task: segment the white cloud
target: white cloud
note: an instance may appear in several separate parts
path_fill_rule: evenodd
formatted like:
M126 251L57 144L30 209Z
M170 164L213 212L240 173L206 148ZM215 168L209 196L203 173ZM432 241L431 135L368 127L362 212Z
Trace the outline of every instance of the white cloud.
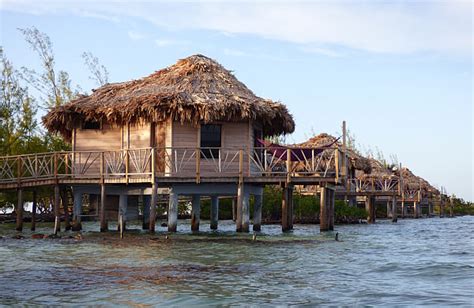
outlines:
M133 40L141 40L146 38L148 36L145 34L137 31L131 30L130 29L127 33L130 39Z
M250 2L228 2L182 3L139 1L132 2L116 0L100 1L84 0L80 1L38 0L2 0L2 10L8 10L39 14L52 14L86 12L112 18L132 17L148 21L156 25L172 29L198 29L213 30L229 34L246 34L311 46L323 46L332 45L380 53L408 53L428 51L455 54L470 55L472 51L472 5L471 1L421 2L347 2L342 1L326 2L261 2L257 4Z
M324 48L312 46L302 46L300 49L305 52L310 53L314 53L324 55L330 57L341 57L344 56L340 53L335 51L328 48Z
M165 39L157 39L156 38L155 43L158 47L166 47L176 45L187 45L191 43L188 41L183 40Z

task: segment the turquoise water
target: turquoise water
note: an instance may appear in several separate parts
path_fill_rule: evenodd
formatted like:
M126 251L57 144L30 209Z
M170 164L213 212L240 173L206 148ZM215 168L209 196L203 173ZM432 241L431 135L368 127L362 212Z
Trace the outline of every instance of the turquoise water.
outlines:
M153 236L137 231L127 232L125 240L120 240L117 233L99 234L97 223L85 223L84 240L68 239L31 239L31 233L24 231L25 239L13 239L13 226L1 226L0 233L4 238L0 240L0 303L20 305L111 305L134 306L161 305L183 306L230 305L349 305L390 305L474 306L474 217L401 220L395 224L382 220L374 225L357 225L335 226L342 242L335 242L333 232L321 234L318 225L296 225L293 232L282 235L279 225L263 226L263 231L254 242L251 234L235 234L233 222L221 221L218 232L207 231L210 226L202 223L201 228L207 232L191 235L189 222L179 221L179 233L165 237L164 228L159 228L160 232ZM51 228L40 229L36 232L51 232Z

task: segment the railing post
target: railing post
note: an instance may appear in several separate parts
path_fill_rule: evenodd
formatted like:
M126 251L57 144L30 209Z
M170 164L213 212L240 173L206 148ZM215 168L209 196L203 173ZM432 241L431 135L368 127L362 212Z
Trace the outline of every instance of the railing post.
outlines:
M58 157L56 152L52 155L54 155L54 176L57 181L58 175Z
M287 161L286 160L287 174L287 182L288 184L291 180L291 166L292 168L291 159L291 149L289 148L288 147L286 155Z
M339 150L337 147L335 150L335 184L338 184L339 180Z
M155 181L155 174L156 162L155 164L156 156L156 152L155 147L152 147L151 150L151 183L153 184Z
M199 184L200 182L200 164L201 152L200 148L196 148L196 183Z
M129 149L125 149L126 158L125 156L126 162L126 167L125 165L126 170L125 171L126 182L127 186L129 182Z
M100 170L101 184L103 184L105 180L104 178L105 174L105 168L104 157L104 153L102 150L100 157Z
M20 155L17 160L17 177L18 185L20 185L21 181L22 165L22 158Z
M243 150L239 150L239 183L242 183L243 181Z
M65 155L65 160L64 158L65 164L65 174L68 175L69 173L69 156L67 152L63 155Z

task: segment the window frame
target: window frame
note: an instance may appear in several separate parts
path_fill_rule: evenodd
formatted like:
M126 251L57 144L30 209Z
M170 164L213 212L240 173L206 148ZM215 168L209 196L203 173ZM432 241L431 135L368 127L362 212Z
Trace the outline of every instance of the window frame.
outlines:
M209 124L201 124L199 132L199 136L200 156L201 158L208 159L219 158L220 154L220 150L222 147L222 143L223 139L222 136L223 128L222 124L217 124L211 123ZM207 140L207 144L203 145L203 128L206 127L212 127L218 127L219 129L219 142L212 145L213 141L212 139L211 141Z

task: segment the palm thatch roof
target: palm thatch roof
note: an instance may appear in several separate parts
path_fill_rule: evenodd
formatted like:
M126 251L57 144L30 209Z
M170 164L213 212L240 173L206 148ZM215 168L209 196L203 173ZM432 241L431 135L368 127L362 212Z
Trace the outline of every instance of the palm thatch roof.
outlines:
M415 175L412 171L405 167L404 166L401 170L401 174L403 178L404 185L409 189L420 189L420 185L423 193L426 194L435 195L439 195L440 193L438 189L437 189L433 186L426 180L420 177ZM400 174L400 170L396 173Z
M294 132L295 124L292 116L283 104L258 97L232 74L216 61L202 55L196 55L180 60L174 65L160 70L146 77L126 82L107 84L93 91L92 95L82 96L64 105L52 109L42 120L49 131L61 133L66 138L70 138L72 129L82 121L103 121L114 125L133 124L143 120L151 122L158 122L171 118L176 121L193 123L195 125L217 121L242 121L253 120L262 123L265 135L269 136L290 133Z
M295 145L295 147L309 148L313 147L323 147L331 144L335 142L337 138L331 135L324 133L320 133L322 134L317 135L302 143ZM363 172L368 174L371 173L372 167L371 169L370 161L353 150L348 148L347 153L351 164L354 169L363 171ZM339 140L333 145L342 148L342 144Z

